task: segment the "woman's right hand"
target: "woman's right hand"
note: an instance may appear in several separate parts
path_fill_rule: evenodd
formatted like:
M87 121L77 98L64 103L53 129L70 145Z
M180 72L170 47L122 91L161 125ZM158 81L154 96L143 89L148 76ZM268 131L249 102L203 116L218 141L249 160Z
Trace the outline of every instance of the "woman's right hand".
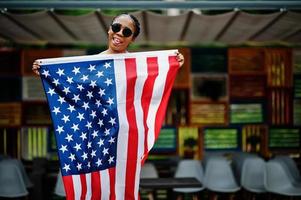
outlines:
M38 71L40 67L39 63L36 61L35 60L32 66L32 69L35 74L39 75L39 71Z

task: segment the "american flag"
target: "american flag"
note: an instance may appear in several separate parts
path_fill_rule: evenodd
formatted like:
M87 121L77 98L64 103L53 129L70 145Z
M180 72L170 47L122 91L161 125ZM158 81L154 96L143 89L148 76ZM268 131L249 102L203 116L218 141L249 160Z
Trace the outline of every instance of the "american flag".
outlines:
M176 49L166 51L155 51L123 54L82 56L38 60L41 66L40 74L47 98L55 132L61 170L66 194L68 200L79 199L113 199L122 200L139 199L139 181L141 168L160 131L172 87L179 65L175 55Z

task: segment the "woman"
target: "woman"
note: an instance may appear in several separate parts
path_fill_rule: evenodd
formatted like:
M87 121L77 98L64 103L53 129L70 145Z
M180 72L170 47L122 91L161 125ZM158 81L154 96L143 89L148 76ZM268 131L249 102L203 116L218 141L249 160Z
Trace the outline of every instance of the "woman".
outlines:
M136 37L139 35L140 31L140 24L136 17L130 14L123 14L116 16L113 20L111 25L108 31L108 49L100 53L103 54L109 54L128 53L127 49L130 44L135 41ZM177 59L181 67L184 63L184 58L182 54L178 52L177 55ZM33 64L32 69L35 73L39 75L38 69L40 68L39 64L35 61Z

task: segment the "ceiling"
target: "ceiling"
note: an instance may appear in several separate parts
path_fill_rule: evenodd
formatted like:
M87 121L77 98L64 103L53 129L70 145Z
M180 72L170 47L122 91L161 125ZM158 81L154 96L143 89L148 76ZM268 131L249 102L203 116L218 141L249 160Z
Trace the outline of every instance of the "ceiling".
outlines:
M188 11L182 14L175 16L169 16L148 11L141 11L132 13L138 18L141 24L141 35L137 38L136 43L141 44L176 44L180 43L189 45L219 43L229 45L238 45L248 43L253 43L257 44L278 42L293 45L301 45L301 13L289 11L281 11L268 14L252 14L238 10L214 15L199 14L192 11ZM27 14L15 14L7 12L1 12L0 17L0 43L4 43L8 42L16 44L29 45L79 45L81 44L106 45L107 39L107 30L112 20L113 16L105 15L100 11L96 11L83 15L76 16L64 15L48 10Z

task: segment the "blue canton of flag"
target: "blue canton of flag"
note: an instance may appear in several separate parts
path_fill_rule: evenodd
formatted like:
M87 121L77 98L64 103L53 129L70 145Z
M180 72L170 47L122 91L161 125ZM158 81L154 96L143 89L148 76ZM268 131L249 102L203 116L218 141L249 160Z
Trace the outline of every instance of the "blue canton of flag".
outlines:
M98 60L100 61L77 62L75 67L73 63L66 63L62 68L60 64L52 64L51 66L43 65L40 70L44 87L47 97L55 130L62 175L70 175L86 173L107 169L116 165L117 134L119 129L117 108L116 103L116 93L113 60Z

